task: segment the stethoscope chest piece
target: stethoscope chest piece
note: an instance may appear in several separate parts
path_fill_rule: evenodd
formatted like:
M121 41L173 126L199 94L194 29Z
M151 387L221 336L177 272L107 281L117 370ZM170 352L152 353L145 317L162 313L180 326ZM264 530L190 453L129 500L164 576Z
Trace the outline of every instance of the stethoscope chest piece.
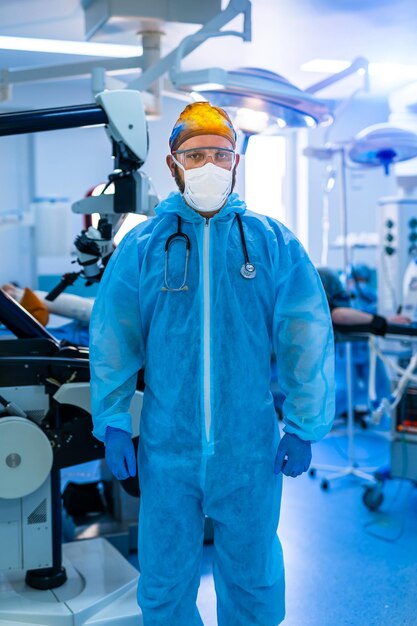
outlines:
M247 262L242 265L240 272L242 276L243 277L247 279L251 279L255 278L256 274L256 269L254 265L251 263Z
M244 263L241 267L240 272L242 277L247 279L251 279L255 278L256 274L256 269L254 264L250 262L248 253L247 248L245 236L244 234L242 221L240 215L236 214L237 221L240 233L242 248L244 256Z

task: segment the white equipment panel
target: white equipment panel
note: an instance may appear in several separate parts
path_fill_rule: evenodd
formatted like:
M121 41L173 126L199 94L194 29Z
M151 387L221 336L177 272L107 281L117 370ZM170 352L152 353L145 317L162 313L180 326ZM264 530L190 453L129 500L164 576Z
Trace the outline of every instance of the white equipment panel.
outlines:
M382 198L379 202L379 219L380 255L378 277L378 312L382 315L392 315L400 305L403 305L403 280L406 269L412 259L417 256L417 199L391 197L393 198Z

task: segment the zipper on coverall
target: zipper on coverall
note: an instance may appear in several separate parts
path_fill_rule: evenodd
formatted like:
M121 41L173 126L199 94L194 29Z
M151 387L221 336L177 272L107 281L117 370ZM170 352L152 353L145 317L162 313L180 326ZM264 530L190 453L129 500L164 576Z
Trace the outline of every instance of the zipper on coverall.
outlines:
M204 446L207 454L212 454L212 437L211 428L212 424L211 405L211 314L210 281L210 219L206 218L203 233L203 404L204 426L205 437L204 442Z

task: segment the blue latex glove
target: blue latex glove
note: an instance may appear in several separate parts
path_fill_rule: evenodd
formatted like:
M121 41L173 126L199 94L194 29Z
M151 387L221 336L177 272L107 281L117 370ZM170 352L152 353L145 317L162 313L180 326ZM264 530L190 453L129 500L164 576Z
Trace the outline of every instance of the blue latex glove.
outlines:
M311 442L300 439L297 435L285 433L281 440L277 450L274 469L274 473L278 475L281 471L287 476L296 477L307 471L310 465L312 457L311 448Z
M136 459L134 447L130 434L124 430L108 426L105 433L105 459L108 466L114 476L120 480L124 480L130 476L134 477L136 474Z

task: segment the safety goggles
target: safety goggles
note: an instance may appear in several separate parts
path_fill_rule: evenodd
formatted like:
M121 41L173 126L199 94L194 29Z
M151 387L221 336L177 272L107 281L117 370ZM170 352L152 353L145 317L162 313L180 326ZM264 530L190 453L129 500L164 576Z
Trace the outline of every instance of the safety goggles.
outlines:
M203 167L207 162L211 162L215 165L230 170L232 169L235 163L235 152L231 149L212 147L193 148L192 149L180 150L173 152L177 161L183 166L185 170L193 169Z

